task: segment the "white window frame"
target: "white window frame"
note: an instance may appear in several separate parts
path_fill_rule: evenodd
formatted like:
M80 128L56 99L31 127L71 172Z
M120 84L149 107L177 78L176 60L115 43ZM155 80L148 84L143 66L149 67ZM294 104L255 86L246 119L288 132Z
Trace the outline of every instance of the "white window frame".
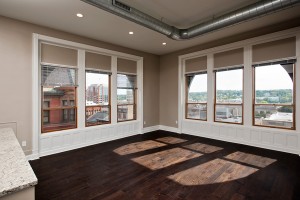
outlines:
M139 122L138 132L142 134L143 124L142 126L143 118L143 57L128 54L83 44L47 36L33 33L32 48L32 59L33 63L32 72L32 125L33 129L32 140L32 158L39 158L39 149L41 137L41 93L40 89L41 81L40 71L41 57L41 43L73 49L77 50L78 54L77 60L78 76L77 101L78 102L77 119L78 124L76 129L72 129L71 131L93 128L94 127L85 127L85 56L85 52L92 52L104 55L111 56L112 61L111 64L111 73L112 71L111 80L111 124L103 125L104 126L117 125L117 88L116 90L117 82L117 58L121 58L136 61L137 63L137 85L138 89L136 102L137 106L136 119L125 123ZM58 134L70 131L69 129L64 131L59 131L46 134Z

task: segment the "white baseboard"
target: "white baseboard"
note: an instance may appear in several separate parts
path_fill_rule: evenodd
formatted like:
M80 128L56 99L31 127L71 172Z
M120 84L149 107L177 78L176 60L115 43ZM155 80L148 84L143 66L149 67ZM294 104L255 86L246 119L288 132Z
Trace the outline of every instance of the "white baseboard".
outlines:
M155 125L157 126L154 126L143 128L143 133L146 133L155 131L159 130L159 125Z
M29 154L31 155L27 155L26 157L28 161L35 160L39 159L39 154Z
M159 125L159 130L167 131L177 133L179 133L179 129L174 127L167 126L161 125Z

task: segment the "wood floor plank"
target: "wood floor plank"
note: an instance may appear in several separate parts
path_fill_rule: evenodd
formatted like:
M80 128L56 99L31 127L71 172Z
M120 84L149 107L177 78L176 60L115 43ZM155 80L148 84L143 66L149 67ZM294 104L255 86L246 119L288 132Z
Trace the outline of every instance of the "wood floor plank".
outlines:
M95 200L100 199L111 200L115 199L120 200L146 200L150 199L165 200L196 200L200 199L219 200L238 200L251 199L255 200L266 199L274 200L281 199L287 200L294 199L300 199L300 160L299 156L262 149L181 134L175 134L163 131L158 131L126 138L45 157L30 162L38 178L39 182L36 188L36 200Z

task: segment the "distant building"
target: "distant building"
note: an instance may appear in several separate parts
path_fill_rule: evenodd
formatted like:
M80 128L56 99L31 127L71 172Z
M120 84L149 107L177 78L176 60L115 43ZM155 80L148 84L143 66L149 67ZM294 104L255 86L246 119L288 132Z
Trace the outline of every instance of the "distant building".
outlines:
M75 108L69 108L76 105L75 101L74 90L67 87L66 88L62 87L58 87L56 88L44 88L44 93L43 91L44 96L43 107L43 130L45 131L53 129L55 127L66 128L74 125L76 118ZM51 108L56 108L58 109L51 110L47 110Z
M242 122L242 107L240 106L233 107L225 106L223 107L217 107L216 110L216 119L221 121L228 122L233 122L238 123Z
M94 102L94 103L99 105L108 104L109 100L108 88L101 84L91 84L86 90L86 101L90 101Z
M287 113L277 112L277 113L270 115L270 117L262 119L261 120L262 125L269 126L279 126L283 127L290 128L293 126L293 113Z

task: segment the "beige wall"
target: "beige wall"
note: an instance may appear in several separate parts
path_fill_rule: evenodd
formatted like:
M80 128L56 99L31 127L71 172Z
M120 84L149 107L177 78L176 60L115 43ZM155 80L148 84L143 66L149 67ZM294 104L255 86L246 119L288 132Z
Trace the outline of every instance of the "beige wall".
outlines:
M159 125L159 56L154 55L106 43L56 30L27 23L0 16L0 58L1 62L0 75L1 97L0 112L0 123L16 122L17 126L17 137L19 141L27 141L27 146L22 148L26 154L31 154L32 126L32 108L31 104L32 100L31 82L32 76L32 33L36 33L58 38L72 41L95 46L144 57L144 119L146 123L145 127Z
M178 56L211 48L235 42L247 39L254 37L263 35L282 30L298 26L300 26L300 19L296 19L289 22L290 23L285 23L279 24L261 29L255 30L251 32L246 32L242 34L236 35L226 38L212 42L204 44L172 53L166 55L160 56L160 103L159 101L160 109L160 114L159 112L160 120L160 125L162 125L174 127L178 127L176 123L175 123L178 119Z

